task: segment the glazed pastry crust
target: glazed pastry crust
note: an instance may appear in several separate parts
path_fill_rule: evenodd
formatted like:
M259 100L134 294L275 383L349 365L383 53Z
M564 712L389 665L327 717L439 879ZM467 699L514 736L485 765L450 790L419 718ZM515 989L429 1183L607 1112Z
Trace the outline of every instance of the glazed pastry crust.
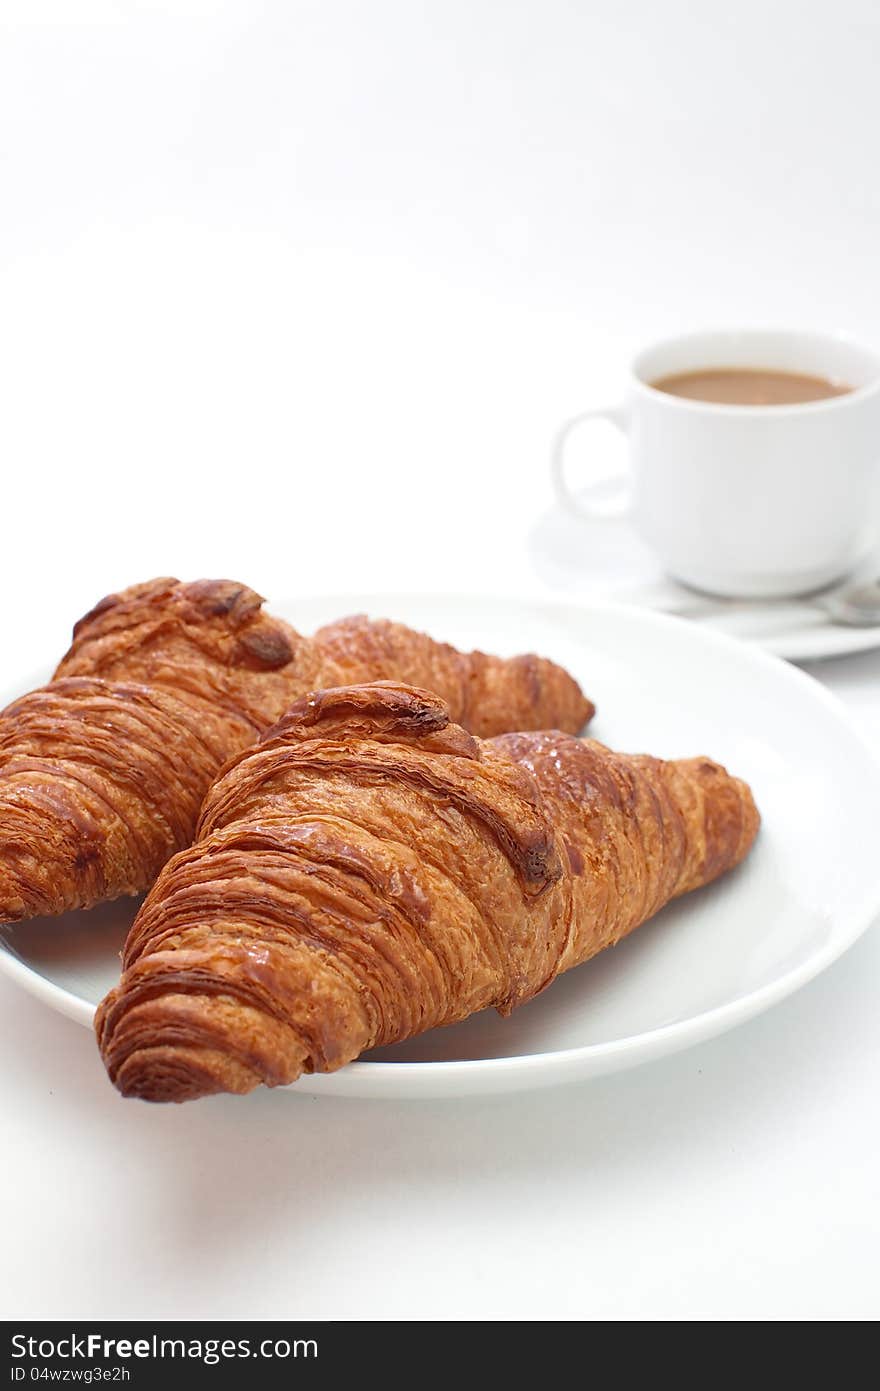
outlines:
M618 753L559 731L516 734L482 742L450 721L445 702L427 692L387 682L320 692L299 701L262 742L229 765L204 802L197 842L168 863L136 919L124 951L122 981L99 1008L95 1027L109 1075L122 1093L152 1100L184 1100L212 1092L291 1083L304 1071L332 1071L364 1052L493 1006L506 1014L567 970L622 938L672 898L711 881L745 857L759 825L749 787L706 758L670 762Z
M263 600L252 589L232 581L199 581L188 585L167 577L138 585L103 600L75 626L72 644L49 685L16 701L0 715L0 922L92 906L105 900L146 890L170 856L191 843L202 798L224 763L256 740L296 698L315 686L349 680L348 671L410 680L429 675L463 721L482 733L544 723L549 716L576 730L592 715L592 707L568 673L541 658L500 659L461 652L393 623L346 619L310 640L262 611Z
M557 727L577 734L596 712L567 672L554 663L532 654L503 659L477 651L465 653L397 623L357 615L340 620L317 631L314 640L322 653L321 681L313 683L313 688L352 685L389 680L432 691L445 700L450 719L485 739L506 731Z

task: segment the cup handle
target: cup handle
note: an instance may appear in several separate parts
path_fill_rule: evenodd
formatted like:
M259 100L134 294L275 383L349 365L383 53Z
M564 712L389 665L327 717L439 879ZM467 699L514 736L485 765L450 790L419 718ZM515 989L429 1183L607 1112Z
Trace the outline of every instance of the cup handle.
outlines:
M630 512L632 505L632 486L627 465L620 471L619 485L615 494L604 497L592 497L575 494L569 486L566 474L566 456L569 439L572 433L587 421L600 419L608 421L625 435L628 430L628 417L624 406L588 410L576 415L562 426L555 439L551 455L551 473L558 500L569 510L582 518L606 520L623 517Z

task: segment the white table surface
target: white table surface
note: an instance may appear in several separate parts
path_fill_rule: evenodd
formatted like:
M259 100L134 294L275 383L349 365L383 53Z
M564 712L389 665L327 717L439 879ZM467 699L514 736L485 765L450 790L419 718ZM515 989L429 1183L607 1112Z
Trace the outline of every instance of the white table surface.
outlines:
M312 3L50 4L6 4L0 17L0 119L6 212L0 222L0 458L3 470L2 655L7 685L63 651L72 620L104 592L152 574L233 575L274 596L370 589L543 592L528 558L529 527L549 502L545 455L552 426L573 409L614 395L629 350L658 333L715 320L838 325L880 343L876 274L880 195L873 143L880 104L874 69L878 16L869 0L840 0L833 19L791 2L629 4L507 3ZM90 1036L0 980L0 1311L5 1317L862 1318L877 1317L880 936L876 929L799 995L733 1034L650 1067L583 1086L490 1101L392 1105L264 1094L162 1109L124 1102L109 1088ZM880 653L814 666L880 751Z

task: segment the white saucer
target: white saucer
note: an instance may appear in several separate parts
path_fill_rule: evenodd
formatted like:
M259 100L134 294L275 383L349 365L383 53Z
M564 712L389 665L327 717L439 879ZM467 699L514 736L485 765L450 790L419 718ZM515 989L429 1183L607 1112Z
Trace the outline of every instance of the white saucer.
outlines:
M880 915L880 863L876 851L876 811L880 801L880 768L837 702L810 677L750 646L689 623L639 609L495 599L348 595L272 606L306 632L340 614L356 610L391 615L463 646L477 645L504 653L542 651L571 667L599 708L591 733L616 747L668 756L710 754L750 781L765 822L754 851L743 866L720 882L671 906L618 947L573 971L506 1021L491 1011L375 1054L332 1075L302 1078L295 1090L319 1094L421 1098L510 1091L596 1076L663 1056L729 1029L777 1002L823 970ZM89 1026L96 1003L117 978L119 948L137 904L127 901L103 909L0 928L0 969L47 1004ZM28 686L24 678L2 696L11 697Z
M627 519L595 521L577 518L557 504L537 520L530 533L528 544L533 566L544 583L566 595L584 599L623 602L673 614L750 641L787 660L805 661L855 653L880 647L880 627L861 628L833 624L822 612L803 601L728 601L699 594L665 575L647 547L639 540ZM875 550L861 560L852 578L876 579L880 574L880 552Z

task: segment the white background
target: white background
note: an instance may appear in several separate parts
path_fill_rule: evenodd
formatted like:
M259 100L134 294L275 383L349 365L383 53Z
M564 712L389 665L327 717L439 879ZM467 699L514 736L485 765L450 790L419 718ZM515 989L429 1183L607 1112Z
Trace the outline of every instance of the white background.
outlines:
M561 415L614 395L629 351L659 333L714 323L775 323L845 329L880 344L878 131L880 15L872 1L694 0L405 0L140 4L36 1L0 7L0 434L4 672L9 682L64 650L71 621L104 592L155 573L233 575L271 596L353 589L537 591L525 541L548 503L547 438ZM392 1105L258 1095L166 1109L124 1103L110 1090L89 1036L0 981L0 1312L8 1317L876 1318L880 1017L876 1004L880 941L875 930L820 980L758 1022L673 1060L588 1086L490 1102ZM866 656L816 667L880 748L880 657Z

